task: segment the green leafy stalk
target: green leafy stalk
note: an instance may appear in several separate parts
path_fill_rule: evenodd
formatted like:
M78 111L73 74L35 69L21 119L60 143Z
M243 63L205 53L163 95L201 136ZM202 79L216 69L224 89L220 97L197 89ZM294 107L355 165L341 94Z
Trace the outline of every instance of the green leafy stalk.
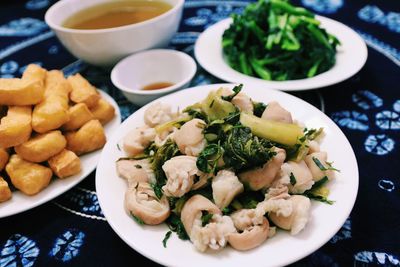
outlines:
M227 96L221 96L221 97L223 100L231 102L234 97L238 94L239 94L243 87L243 84L240 84L236 86L233 89L232 88L233 92L231 95Z
M131 213L131 215L135 222L139 224L139 225L143 225L146 224L142 221L144 220L142 220L138 217Z
M206 212L208 211L202 211L202 215L201 219L202 223L202 227L206 226L209 222L210 224L211 218L212 220L213 214L211 213Z
M165 249L167 246L167 242L170 237L172 233L172 231L168 231L165 235L165 236L162 242Z
M334 168L331 166L330 166L327 168L322 164L318 158L314 157L312 157L312 159L317 166L321 171L325 171L332 170L340 172L338 169ZM327 165L329 165L328 163Z
M297 182L297 181L293 173L291 171L290 176L290 184L294 186Z

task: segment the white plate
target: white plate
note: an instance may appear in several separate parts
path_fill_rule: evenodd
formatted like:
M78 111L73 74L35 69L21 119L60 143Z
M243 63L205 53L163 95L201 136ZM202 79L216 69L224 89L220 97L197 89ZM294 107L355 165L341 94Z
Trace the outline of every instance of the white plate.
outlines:
M70 189L90 174L96 167L102 150L97 150L97 151L80 156L82 169L80 173L76 175L63 179L53 179L49 185L44 190L33 196L28 196L18 191L13 192L12 197L10 200L0 204L0 218L20 213L36 207L53 199ZM119 126L121 122L121 117L119 107L112 97L100 90L99 91L102 97L114 106L115 110L115 117L105 125L105 132L108 140Z
M341 227L350 213L356 198L358 186L358 171L357 162L353 151L347 139L337 125L318 109L302 100L288 94L274 90L265 94L261 87L244 87L243 91L255 100L266 102L276 100L293 114L294 118L304 123L309 127L324 127L326 136L321 146L322 150L327 151L329 160L334 162L335 167L341 170L336 179L330 183L331 193L329 198L336 201L334 205L329 205L313 201L310 220L304 231L294 237L284 231L278 231L277 235L266 242L258 248L245 252L236 251L228 247L221 252L210 254L198 253L190 242L180 240L174 233L168 242L167 248L163 248L162 241L168 229L166 225L152 226L140 226L124 210L124 195L127 188L126 181L116 175L115 161L125 154L117 148L117 144L131 129L144 124L143 119L144 112L151 103L140 109L123 122L113 138L108 141L103 150L96 172L96 189L100 205L107 220L116 233L130 246L143 255L161 264L169 266L231 266L246 266L250 264L260 266L279 266L289 264L306 256L325 244ZM217 89L221 85L206 85L183 90L158 99L158 101L182 108L202 99L213 89ZM233 84L224 84L232 89Z
M269 81L245 75L237 71L230 67L223 57L222 46L221 44L223 32L227 29L232 22L231 18L225 19L213 25L203 32L198 38L195 45L195 56L199 64L207 71L211 74L225 81L237 83L251 84L256 87L260 86L270 89L277 89L285 91L293 91L314 89L323 87L338 83L349 78L358 72L366 62L368 53L366 45L362 38L353 30L340 22L321 16L315 16L321 22L321 26L326 29L329 33L334 34L342 44L337 49L336 60L336 64L329 70L314 77L304 79L285 81Z

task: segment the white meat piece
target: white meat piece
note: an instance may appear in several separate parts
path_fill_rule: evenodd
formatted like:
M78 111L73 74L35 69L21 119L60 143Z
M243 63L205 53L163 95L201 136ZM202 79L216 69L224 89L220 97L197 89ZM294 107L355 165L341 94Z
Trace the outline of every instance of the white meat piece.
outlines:
M125 194L125 206L128 212L129 212L141 219L145 224L152 225L156 225L161 223L170 216L170 212L169 203L165 195L160 200L156 197L154 192L149 183L145 182L141 182L139 183L134 183L129 186Z
M126 153L131 156L135 156L143 152L145 148L147 148L149 145L154 139L156 135L154 128L150 128L146 126L143 126L132 130L124 137L123 142L123 148Z
M198 194L193 196L185 202L181 212L181 220L188 235L191 236L192 228L196 225L201 225L201 221L202 211L206 211L210 214L222 214L221 210L212 202L208 199L201 195Z
M257 168L247 171L243 172L238 175L242 183L247 184L251 190L257 191L261 189L270 187L281 167L286 157L286 153L284 149L276 148L275 146L274 150L277 154L271 159L267 162L261 167Z
M194 245L197 250L204 252L208 249L215 250L219 250L226 246L228 239L228 234L236 232L233 222L229 216L222 216L218 214L214 214L209 223L202 228L201 221L201 213L199 213L197 217L194 225L192 229L190 238Z
M308 145L309 147L308 154L312 154L313 153L318 152L320 151L320 147L319 143L315 140L310 140L312 141L309 141Z
M243 185L233 171L227 170L220 170L217 174L212 180L212 184L213 198L216 205L221 209L225 208L230 204L234 197L241 193L244 189Z
M261 118L266 120L270 120L280 122L289 123L293 123L293 120L290 112L283 108L279 103L275 101L271 101L267 106L263 113Z
M199 171L196 165L197 158L192 156L176 156L167 161L163 164L162 168L167 178L167 183L163 187L164 192L166 196L181 197L186 193L190 191L194 183L194 180L196 175L200 176L204 174L200 171Z
M257 204L256 211L260 214L264 214L268 212L274 212L277 214L284 216L289 216L292 212L293 209L291 201L289 201L290 195L289 195L287 186L285 183L281 183L282 180L275 182L273 187L269 188L265 196L265 200Z
M241 92L235 96L232 100L231 103L235 105L240 111L248 113L253 114L253 104L250 97L245 94L242 92Z
M281 168L281 172L280 174L282 178L291 181L289 176L293 175L295 179L294 184L288 183L289 192L295 194L301 194L310 189L314 183L313 177L304 160L302 160L299 162L289 161L283 164Z
M136 182L146 182L153 183L155 180L155 176L148 159L143 159L141 160L120 160L116 162L116 167L118 176L127 180L129 185Z
M171 106L169 104L158 102L155 103L148 107L144 113L144 118L145 124L149 126L150 127L154 127L156 126L167 122L170 121L176 117L176 114L173 114L171 110Z
M238 232L231 233L228 237L229 244L235 249L243 251L251 249L256 247L263 243L268 237L269 233L269 223L267 219L261 214L254 209L243 209L231 214L232 220Z
M289 230L292 235L298 234L306 225L308 221L309 217L311 204L310 199L304 196L300 195L293 195L290 199L293 206L293 212L288 216L282 216L272 212L268 215L272 222L282 229Z
M173 137L175 133L178 129L174 127L173 126L170 130L166 130L160 133L156 134L154 141L155 145L159 147L165 144L168 139L174 140L173 139Z
M177 145L181 153L190 156L198 156L205 147L207 142L206 141L203 134L203 130L206 124L203 120L197 119L192 119L184 124L179 130L175 132L173 138Z
M242 231L256 225L261 225L263 222L264 214L259 212L255 209L243 209L236 211L230 215L235 226L237 230Z
M333 179L334 178L334 174L333 170L328 169L330 166L326 163L327 159L327 153L325 152L317 152L310 154L305 157L305 161L308 167L312 174L313 180L317 181L321 180L324 176L327 176L329 180ZM325 171L321 170L317 165L313 159L314 158L316 158L327 170Z

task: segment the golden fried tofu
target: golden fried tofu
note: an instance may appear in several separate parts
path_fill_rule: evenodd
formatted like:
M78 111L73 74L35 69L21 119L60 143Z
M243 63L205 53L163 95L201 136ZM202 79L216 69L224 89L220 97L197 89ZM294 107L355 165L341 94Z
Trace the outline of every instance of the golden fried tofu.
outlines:
M103 147L106 142L106 137L103 128L101 124L98 120L91 120L82 126L78 131L72 132L66 132L65 136L67 140L67 149L72 151L79 155L96 150Z
M70 84L72 88L72 90L70 94L70 98L73 102L78 103L84 103L90 108L95 106L100 98L100 96L95 87L92 85L84 78L78 73L78 74L71 76L68 77L68 81Z
M115 110L113 106L105 100L101 98L98 102L96 106L92 107L90 110L92 113L95 119L98 119L103 125L110 121L114 117L115 113Z
M69 100L69 93L70 93L72 89L69 83L65 78L63 72L58 70L52 70L47 72L45 82L45 97L49 96L50 95L59 95L64 97L67 98L67 103Z
M65 149L63 149L60 153L52 157L48 160L48 163L54 174L60 178L65 178L76 174L80 172L81 170L81 162L78 156L73 152L69 150Z
M18 145L28 140L30 136L32 130L31 125L31 106L10 106L5 117L1 118L0 125L0 148L7 148Z
M38 65L34 64L29 64L26 68L22 76L23 81L24 80L31 81L31 82L38 81L40 82L42 87L44 86L44 82L46 74L47 71L45 69Z
M3 148L0 148L0 171L2 171L7 163L8 163L9 158L9 154L7 150Z
M12 197L12 193L8 185L7 181L5 181L0 175L0 203L8 200Z
M15 147L15 152L21 157L26 160L33 162L43 162L47 160L51 157L61 152L65 148L67 143L66 139L59 130L55 130L47 133L42 134L38 134L22 144Z
M0 105L19 105L17 106L33 105L39 103L43 100L44 92L44 88L41 81L37 80L27 80L15 78L6 79L4 78L0 78Z
M82 103L78 103L71 107L70 107L68 112L69 116L69 121L68 121L63 125L63 129L67 131L70 131L78 129L84 125L84 124L93 119L93 115L89 109L88 108L86 104Z
M32 129L39 133L44 133L56 129L60 127L64 124L69 121L70 116L68 110L69 108L67 99L59 95L51 95L45 97L44 101L36 105L33 110L32 117Z
M11 156L9 163L6 166L6 171L10 178L13 185L23 193L28 195L32 195L36 194L48 186L52 176L52 172L51 169L41 165L27 161L26 161L16 154Z

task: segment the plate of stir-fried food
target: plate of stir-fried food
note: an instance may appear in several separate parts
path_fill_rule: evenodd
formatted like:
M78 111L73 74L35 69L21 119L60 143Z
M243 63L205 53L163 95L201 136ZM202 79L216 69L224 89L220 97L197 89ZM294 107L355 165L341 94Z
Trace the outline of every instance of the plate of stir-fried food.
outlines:
M242 266L251 262L266 266L286 265L311 253L328 241L341 227L350 213L356 198L358 186L358 170L355 155L346 137L331 119L316 108L300 99L279 91L264 92L257 87L228 84L216 84L190 88L161 98L143 107L125 120L111 140L105 145L96 173L96 187L100 205L110 225L125 242L141 254L161 264L169 266L214 266L222 264L226 266Z

